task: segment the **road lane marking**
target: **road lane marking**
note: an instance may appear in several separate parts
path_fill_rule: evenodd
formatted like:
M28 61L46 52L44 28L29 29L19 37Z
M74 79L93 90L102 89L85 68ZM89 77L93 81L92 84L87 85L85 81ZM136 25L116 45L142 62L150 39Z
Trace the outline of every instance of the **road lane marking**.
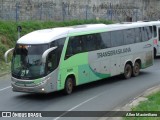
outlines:
M1 91L11 88L11 86L6 87L1 89L0 90Z
M69 112L73 110L86 103L90 101L104 93L105 92L103 92L99 94L89 99L88 99L85 101L73 107L62 114L54 119L52 120L57 120L61 118L63 116Z

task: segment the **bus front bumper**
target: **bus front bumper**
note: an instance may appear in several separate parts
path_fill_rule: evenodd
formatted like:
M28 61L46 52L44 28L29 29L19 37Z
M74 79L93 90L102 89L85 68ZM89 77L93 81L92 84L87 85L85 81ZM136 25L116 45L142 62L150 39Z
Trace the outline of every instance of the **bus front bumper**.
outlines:
M20 80L13 77L11 78L12 80L12 84L11 82L12 90L15 92L20 92L35 93L49 93L54 91L49 85L48 87L48 83L49 79L43 78L42 77L41 82L37 83L36 84L34 80L32 81L24 80Z
M21 92L34 93L50 93L46 90L45 90L44 86L46 85L42 85L44 84L38 86L32 87L28 87L18 86L13 83L11 84L12 86L12 90L15 92Z

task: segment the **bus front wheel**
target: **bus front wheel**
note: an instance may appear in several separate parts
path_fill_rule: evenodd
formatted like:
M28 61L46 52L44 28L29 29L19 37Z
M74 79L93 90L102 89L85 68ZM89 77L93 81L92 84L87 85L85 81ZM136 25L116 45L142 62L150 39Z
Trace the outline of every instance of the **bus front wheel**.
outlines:
M130 64L126 64L124 70L124 78L127 79L131 78L132 72L132 66Z
M64 90L65 94L69 95L70 94L72 93L73 89L73 82L72 78L67 78L65 84L65 89Z
M138 76L140 72L140 64L137 62L135 62L135 64L133 68L133 73L132 73L134 77Z

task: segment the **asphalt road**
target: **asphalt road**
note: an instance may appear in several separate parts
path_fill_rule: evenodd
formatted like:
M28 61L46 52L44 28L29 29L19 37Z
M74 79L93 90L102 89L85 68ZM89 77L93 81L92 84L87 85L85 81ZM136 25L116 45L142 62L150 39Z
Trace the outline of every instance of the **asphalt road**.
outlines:
M89 117L85 118L81 117L77 118L71 117L60 117L67 114L70 112L64 112L67 111L110 111L117 107L123 106L124 105L149 88L154 86L160 84L160 77L159 79L160 71L160 57L155 60L154 66L151 67L144 70L141 70L141 74L137 77L133 77L129 80L125 80L119 77L114 77L100 81L80 86L76 88L73 94L67 96L62 93L61 91L45 95L41 94L32 94L24 93L12 92L10 85L10 75L7 75L0 78L0 111L64 111L59 117L38 118L36 119L41 120L72 120L70 119L77 120L96 120L100 117ZM1 120L18 120L23 118L1 118L0 119ZM24 120L35 120L35 118L24 118L22 119Z

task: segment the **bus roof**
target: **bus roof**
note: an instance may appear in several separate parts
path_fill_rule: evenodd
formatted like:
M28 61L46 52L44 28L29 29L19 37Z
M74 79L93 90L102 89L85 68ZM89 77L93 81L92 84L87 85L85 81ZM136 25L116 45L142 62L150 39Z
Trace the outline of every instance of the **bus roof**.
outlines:
M148 23L152 24L150 25L160 25L160 21L152 21Z
M71 34L83 32L85 33L86 32L98 30L103 30L108 31L113 30L124 29L136 27L141 26L146 26L149 24L146 22L137 22L133 23L129 23L119 24L121 23L116 24L112 24L108 25L104 24L89 24L73 26L65 27L61 27L49 29L46 29L34 31L30 33L25 35L18 40L17 43L20 44L41 44L50 43L50 42L58 39L63 37L67 37L69 33L70 34Z
M100 28L107 26L104 24L87 24L89 25L85 24L87 25L79 25L75 26L63 27L54 28L50 29L46 29L34 31L25 35L18 40L17 43L20 44L41 44L48 43L54 40L64 37L66 37L69 32L78 31L90 30L95 29L99 29L97 28L102 29Z

